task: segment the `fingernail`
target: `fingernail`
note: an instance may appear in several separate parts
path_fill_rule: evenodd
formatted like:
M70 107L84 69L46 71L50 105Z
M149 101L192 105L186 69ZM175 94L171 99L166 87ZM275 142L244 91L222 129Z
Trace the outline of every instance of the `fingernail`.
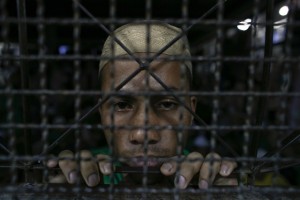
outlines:
M205 180L201 180L199 184L199 188L203 189L207 189L208 187L208 182Z
M221 171L222 175L228 175L228 166L227 165L224 165L221 167Z
M76 183L77 179L78 175L77 177L77 172L75 171L71 171L69 174L69 179L70 183Z
M47 167L52 168L56 166L57 165L57 161L53 160L49 160L47 163Z
M111 172L111 164L109 163L107 163L103 165L103 173L106 174L110 174Z
M94 174L89 175L87 181L88 179L88 185L91 186L96 186L99 182L99 178L97 174L93 173Z
M180 175L177 177L177 180L175 180L175 185L177 185L177 187L181 189L185 189L186 185L186 180L184 176Z
M172 164L168 163L164 163L163 166L163 168L167 171L171 171L172 167Z

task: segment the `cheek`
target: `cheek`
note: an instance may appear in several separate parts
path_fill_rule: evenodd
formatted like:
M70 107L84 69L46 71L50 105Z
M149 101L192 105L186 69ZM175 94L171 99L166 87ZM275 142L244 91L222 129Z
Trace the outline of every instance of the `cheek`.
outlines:
M112 134L109 130L105 130L104 132L107 143L108 144L111 146L112 140Z
M176 130L161 130L160 132L161 138L160 142L160 146L165 148L174 153L176 152L176 149L180 141L181 141L180 136L180 135L182 136L184 135L180 133Z
M130 118L130 113L125 114L123 113L112 113L110 109L106 109L106 108L100 112L101 118L101 124L105 126L109 126L114 125L116 127L121 126L128 125L129 122L128 121Z
M181 111L183 112L179 111L173 113L169 113L166 115L164 115L162 120L160 121L164 121L164 123L160 125L171 125L177 128L177 129L181 126L185 126L183 127L190 126L192 124L192 120L193 118L189 111L185 110ZM175 131L177 132L176 128Z
M116 130L113 132L109 131L105 131L105 135L107 142L108 145L113 149L115 154L118 155L122 155L122 152L128 148L128 134L126 131Z

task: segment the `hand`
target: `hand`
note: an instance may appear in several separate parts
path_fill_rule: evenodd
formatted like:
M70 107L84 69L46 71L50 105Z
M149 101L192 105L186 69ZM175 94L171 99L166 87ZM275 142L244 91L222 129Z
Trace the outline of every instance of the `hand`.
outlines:
M178 168L178 164L175 160L173 161L166 162L162 165L160 169L162 174L167 176L174 175L177 169L179 169L180 169L179 174L176 179L175 183L178 188L182 189L186 188L196 174L199 174L198 184L199 188L207 189L209 185L215 184L216 185L237 185L237 179L228 177L237 166L237 163L232 161L226 160L221 161L221 157L215 153L211 153L207 155L204 160L202 154L196 152L192 152L187 156L185 161L180 164L179 168ZM220 178L216 178L218 173L222 176Z
M207 155L203 162L203 157L200 153L195 152L188 154L186 161L180 164L180 170L179 175L176 181L178 187L182 189L186 188L196 174L199 174L199 187L204 189L213 183L217 185L237 185L237 180L234 178L227 178L237 165L235 162L224 160L221 161L221 157L217 154L213 153ZM107 175L111 174L113 168L109 160L109 156L98 154L95 161L90 151L84 150L80 152L81 159L80 164L75 160L75 156L73 152L66 150L59 153L59 161L55 160L49 160L46 165L50 168L56 167L58 164L63 173L61 174L49 177L49 183L67 183L73 184L77 182L80 178L77 171L80 165L80 173L86 184L91 187L98 185L100 182L100 173ZM163 164L160 169L162 174L169 176L175 174L177 169L177 161L170 161ZM216 178L218 172L221 176L221 178ZM217 159L214 161L211 159Z
M59 156L59 161L55 160L49 160L47 163L47 167L52 168L59 166L62 172L62 174L57 175L53 176L49 176L49 183L65 183L67 182L71 184L75 183L82 177L87 185L91 187L98 185L100 182L100 177L99 173L106 175L110 174L112 171L112 166L108 160L109 156L105 155L97 155L95 159L90 151L84 150L80 152L80 158L81 160L79 164L75 159L74 153L68 150L60 152ZM80 169L81 177L78 177L79 172L76 170Z

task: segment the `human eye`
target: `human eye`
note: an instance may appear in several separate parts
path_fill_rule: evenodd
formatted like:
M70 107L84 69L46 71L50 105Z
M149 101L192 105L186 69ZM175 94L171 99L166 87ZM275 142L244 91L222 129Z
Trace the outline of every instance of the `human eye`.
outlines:
M163 99L156 103L156 107L158 110L167 111L177 109L179 104L178 103L176 100L172 99Z
M119 112L125 112L129 111L133 109L133 105L126 101L116 101L118 102L114 102L113 105L112 103L114 111Z

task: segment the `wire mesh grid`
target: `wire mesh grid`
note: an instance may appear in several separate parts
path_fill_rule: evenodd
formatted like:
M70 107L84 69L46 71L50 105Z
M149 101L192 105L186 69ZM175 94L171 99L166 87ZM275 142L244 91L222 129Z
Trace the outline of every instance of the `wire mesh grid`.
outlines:
M299 199L300 170L299 165L299 123L300 119L299 84L299 1L254 0L241 2L234 0L198 1L194 0L156 1L147 0L143 1L91 0L85 1L1 0L0 81L0 199L92 199L97 198L112 199ZM237 166L230 177L238 184L218 186L212 181L207 189L198 188L199 170L185 190L178 187L182 165L177 165L176 170L171 176L163 176L160 166L171 158L177 164L203 162L205 158L189 159L189 152L198 152L205 156L211 152L217 152L221 157L208 159L210 170L214 163L226 160L237 162ZM113 31L122 25L135 22L146 24L146 50L143 60L120 41ZM154 54L149 53L152 38L150 32L151 25L164 23L171 24L184 30ZM162 76L150 66L157 61L175 63L192 62L192 74L190 78L185 65L180 66L180 73L176 82L179 89L174 91L167 81L177 74L175 68L169 76ZM104 156L113 173L104 177L100 166L96 165L100 180L94 188L87 185L82 171L87 170L80 163L103 162ZM184 37L188 37L192 57L174 56L160 57L163 52ZM64 165L50 166L48 162L69 161L78 166L74 172L78 178L72 184L64 183L60 168ZM102 47L109 34L131 58L115 56L115 47L111 45L111 55L103 57ZM117 65L128 62L133 58L140 66L134 71L126 65L121 82ZM164 123L153 119L153 115L160 116L169 115L174 107L178 108L174 118L175 122ZM99 61L111 61L113 70L99 75ZM125 114L128 110L135 110L135 105L140 105L142 115L137 119ZM188 97L197 99L195 110L185 102ZM165 145L156 156L151 156L159 144ZM74 157L62 156L64 150L74 151ZM122 90L128 87L135 87L145 84L142 90ZM192 124L185 124L187 112L193 119ZM131 134L142 135L139 139L130 140ZM190 80L191 89L185 90L186 80ZM153 84L160 87L160 91L150 90ZM131 148L131 157L122 152ZM166 153L170 145L173 153ZM188 131L189 135L185 145L185 138ZM143 80L138 76L144 72ZM132 162L135 166L125 165ZM174 137L176 146L172 146Z

